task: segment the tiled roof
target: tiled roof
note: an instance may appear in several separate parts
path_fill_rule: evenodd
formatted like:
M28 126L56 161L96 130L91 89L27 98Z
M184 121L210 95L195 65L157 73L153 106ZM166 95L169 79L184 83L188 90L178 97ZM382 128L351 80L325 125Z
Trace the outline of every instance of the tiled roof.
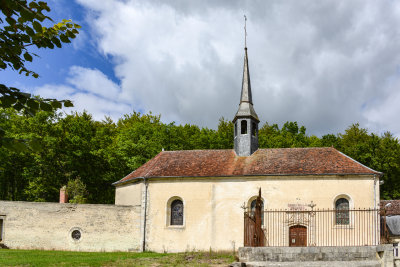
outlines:
M331 175L338 174L374 174L381 175L381 173L373 170L352 159L335 149L330 147L324 148L291 148L269 149L259 149L249 157L241 157L237 156L234 150L197 150L165 151L161 152L152 159L119 181L114 184L118 184L144 177L148 178L157 177L210 177L272 175L322 175L327 174Z

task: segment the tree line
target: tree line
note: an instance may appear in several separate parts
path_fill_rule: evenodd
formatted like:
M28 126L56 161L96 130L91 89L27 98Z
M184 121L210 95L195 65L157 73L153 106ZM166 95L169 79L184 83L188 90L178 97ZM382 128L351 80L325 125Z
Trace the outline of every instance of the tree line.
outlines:
M88 112L64 115L55 111L39 111L33 116L20 115L15 109L0 108L0 129L4 129L5 139L30 140L34 146L9 149L5 146L0 146L0 199L5 200L34 201L58 201L59 189L67 184L76 191L85 192L85 196L78 196L88 203L114 203L114 188L111 184L125 176L149 160L162 150L221 149L233 149L233 123L221 117L217 129L201 128L195 125L178 125L173 122L168 124L160 121L160 115L134 113L125 115L116 122L107 117L102 121L95 121ZM349 126L344 133L323 135L322 137L307 134L305 126L299 126L297 122L287 122L281 128L276 124L264 123L259 130L259 148L314 147L333 147L367 166L384 173L383 179L385 183L381 188L381 198L392 199L400 198L400 142L389 131L381 135L374 134L356 124Z

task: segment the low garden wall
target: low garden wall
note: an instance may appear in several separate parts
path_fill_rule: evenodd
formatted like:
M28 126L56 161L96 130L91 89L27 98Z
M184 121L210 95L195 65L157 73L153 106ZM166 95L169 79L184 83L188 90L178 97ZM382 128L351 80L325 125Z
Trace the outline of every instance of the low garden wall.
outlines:
M140 236L140 206L127 206L84 204L69 204L34 202L4 201L0 201L0 223L1 239L0 244L9 248L16 249L72 250L75 251L139 251L141 247Z

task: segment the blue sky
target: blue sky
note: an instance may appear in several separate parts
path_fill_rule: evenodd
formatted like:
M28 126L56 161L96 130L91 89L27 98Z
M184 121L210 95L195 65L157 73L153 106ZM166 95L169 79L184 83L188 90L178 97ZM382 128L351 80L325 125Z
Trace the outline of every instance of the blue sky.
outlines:
M110 58L97 52L95 42L82 42L74 40L71 44L63 44L63 49L32 49L31 51L39 55L39 57L35 57L33 62L26 64L30 69L36 71L41 77L37 79L31 77L27 77L11 70L4 71L0 72L0 79L10 85L23 85L27 90L32 91L33 87L48 84L54 84L63 82L68 73L70 67L76 65L89 68L96 67L116 82L118 82L114 75L113 66L110 62ZM71 19L76 23L83 27L83 32L88 33L89 26L85 20L85 15L87 11L80 5L74 1L62 0L53 0L48 2L52 12L46 14L56 23L64 19ZM44 25L51 25L50 20ZM82 35L78 39L82 39Z
M232 119L238 106L243 62L243 14L247 14L249 60L254 106L262 122L281 124L287 121L296 121L307 128L308 133L319 135L342 132L354 122L374 132L381 133L389 131L400 137L400 125L397 118L400 111L400 2L387 0L274 1L205 0L199 1L167 0L163 1L127 0L52 0L47 2L52 9L50 16L56 21L67 18L83 26L77 39L60 49L36 51L40 56L29 66L41 75L40 79L27 78L10 71L0 71L0 78L2 82L45 97L74 100L75 107L66 111L87 109L98 121L108 115L116 121L124 114L137 111L161 114L164 122L188 123L215 129L220 117Z

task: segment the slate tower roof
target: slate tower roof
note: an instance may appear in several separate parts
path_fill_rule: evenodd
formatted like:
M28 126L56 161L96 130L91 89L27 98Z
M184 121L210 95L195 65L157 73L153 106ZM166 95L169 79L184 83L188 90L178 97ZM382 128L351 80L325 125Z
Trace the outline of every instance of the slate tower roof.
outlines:
M238 110L233 120L234 123L238 118L243 117L248 117L252 118L258 122L259 122L259 119L257 114L254 109L253 105L252 96L250 77L248 59L247 47L245 47L245 52L244 61L243 72L242 85L240 102Z
M249 156L253 154L258 148L258 126L259 120L258 116L255 111L253 106L251 86L249 68L248 59L247 48L245 45L245 53L244 58L243 73L241 95L239 106L238 110L233 120L234 126L234 150L238 156Z

